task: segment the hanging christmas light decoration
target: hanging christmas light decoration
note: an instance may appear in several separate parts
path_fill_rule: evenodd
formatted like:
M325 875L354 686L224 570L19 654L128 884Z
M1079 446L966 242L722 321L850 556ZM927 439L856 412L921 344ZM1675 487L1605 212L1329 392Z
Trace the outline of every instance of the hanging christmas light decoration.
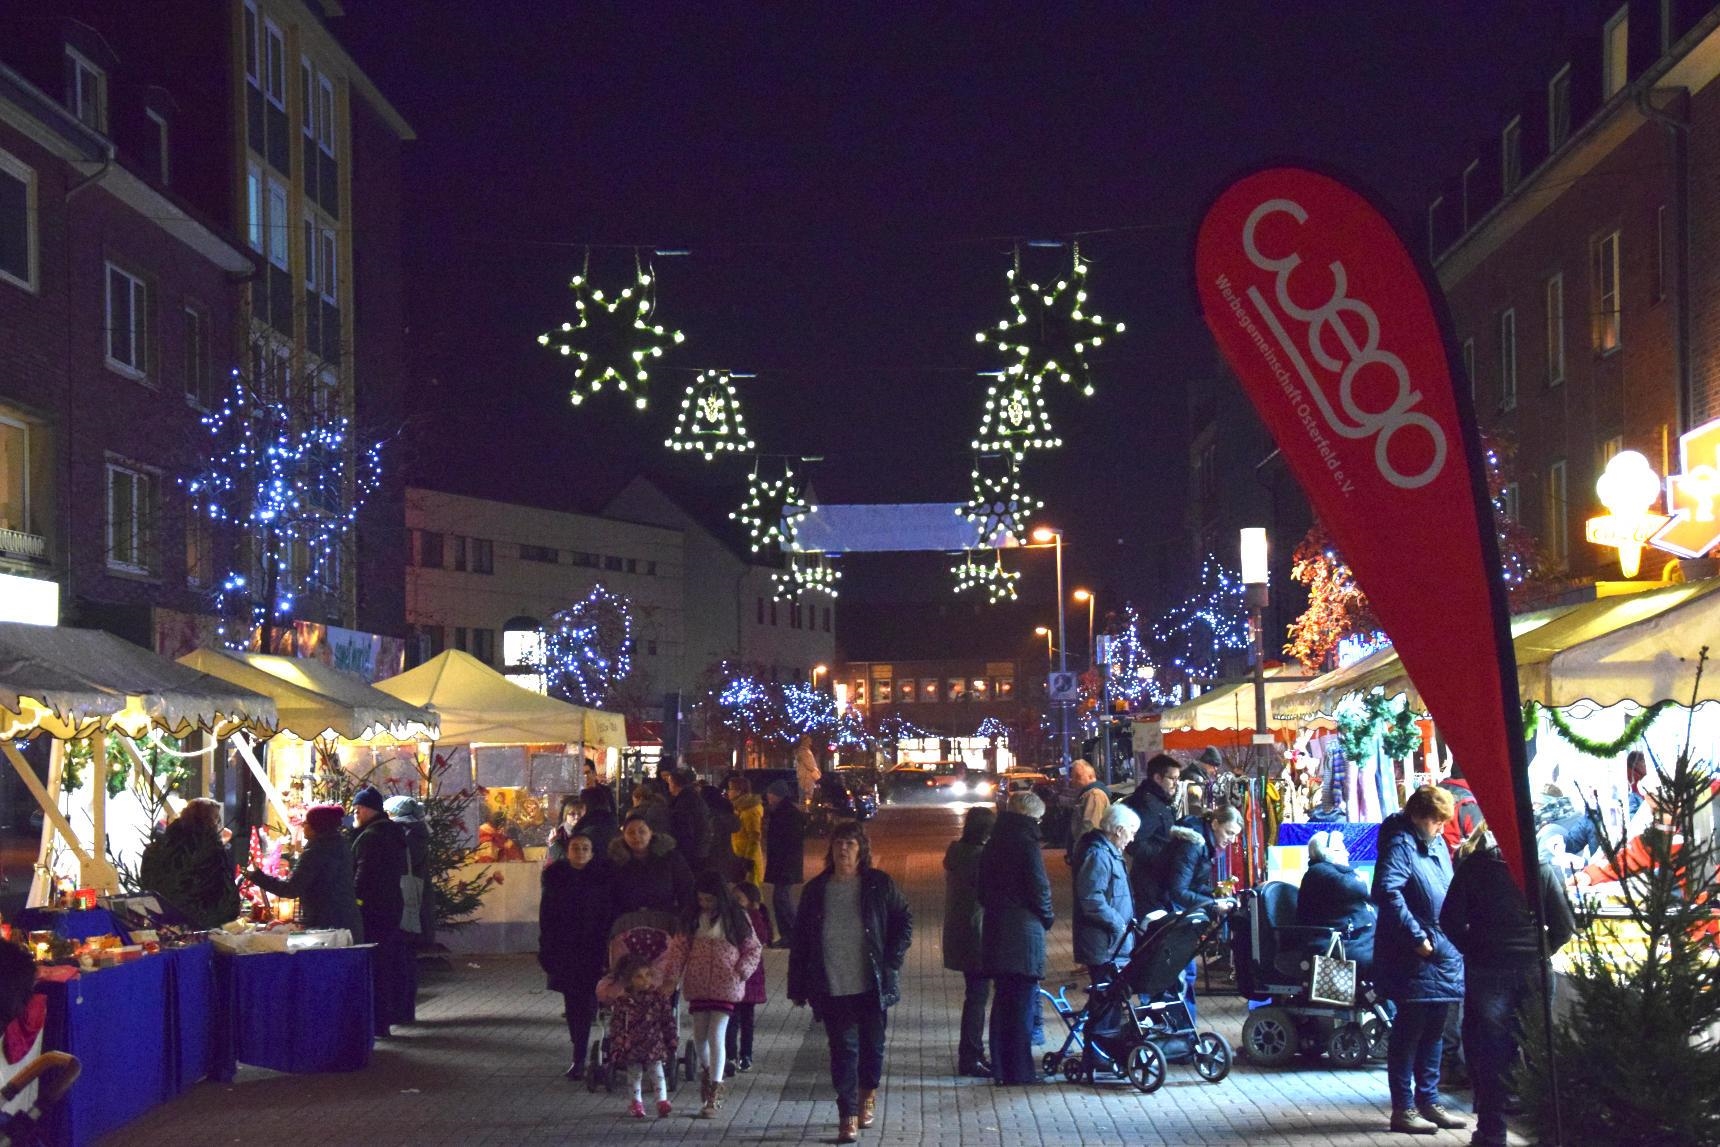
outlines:
M1088 310L1085 284L1088 268L1075 243L1071 273L1047 285L1023 282L1018 247L1014 266L1008 273L1014 318L1000 320L994 329L976 333L977 342L996 346L1007 358L1006 376L1014 381L1051 379L1075 387L1088 396L1094 393L1086 351L1101 346L1108 335L1124 333L1124 323L1109 323Z
M785 464L783 477L774 479L764 477L756 465L749 479L747 498L740 509L731 513L729 517L747 528L752 552L761 552L770 547L785 548L791 541L795 524L815 508L806 505L796 482L792 467Z
M1054 434L1040 384L1037 379L1006 377L989 386L978 436L971 443L971 449L987 453L1007 453L1018 461L1030 450L1053 449L1062 446L1062 440Z
M596 394L608 383L633 396L636 409L646 408L650 361L662 356L665 346L683 343L684 335L652 321L655 310L654 277L636 255L634 282L612 295L589 284L589 251L584 267L569 283L575 295L576 321L562 323L558 330L540 335L537 342L572 360L574 367L574 386L569 396L574 406L580 405L589 394Z
M803 555L790 554L787 569L771 573L773 599L779 601L796 600L804 592L821 592L832 598L839 596L835 583L841 579L841 572L832 566L828 558L823 554Z
M977 458L972 472L973 494L958 512L977 528L980 545L995 547L1003 544L1011 537L1026 537L1028 518L1043 506L1042 502L1027 495L1022 488L1018 463L1010 457L1000 472L990 476L985 475Z
M615 690L631 673L634 648L632 607L629 598L599 583L580 601L554 615L544 629L534 667L546 677L552 697L597 707L611 701Z
M975 550L964 551L964 561L950 570L956 579L955 592L960 593L983 588L989 605L1017 599L1017 584L1021 576L1020 571L1007 570L1003 563L1000 551L996 552L995 561L989 564L975 559Z
M732 378L728 371L707 370L700 372L687 389L673 430L664 445L677 452L694 451L701 453L705 461L711 461L718 452L752 451L756 446L748 435Z

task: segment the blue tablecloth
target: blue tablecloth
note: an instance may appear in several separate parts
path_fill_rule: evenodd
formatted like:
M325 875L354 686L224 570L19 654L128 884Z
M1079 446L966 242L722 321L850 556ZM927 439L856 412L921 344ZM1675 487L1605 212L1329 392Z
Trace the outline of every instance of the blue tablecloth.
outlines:
M68 910L37 908L26 909L13 921L14 935L22 939L29 931L50 930L67 939L80 940L103 935L126 935L107 908L97 908L85 910Z
M1285 823L1280 825L1276 842L1280 846L1305 846L1315 832L1339 831L1343 834L1350 859L1357 862L1377 860L1378 854L1378 835L1380 826L1376 823L1334 822Z
M167 960L168 971L165 1021L169 1040L168 1076L169 1094L176 1095L212 1073L215 1060L215 1021L217 1003L213 945L205 944L165 951L160 958Z
M160 957L145 957L63 983L43 983L40 988L49 1003L44 1047L78 1056L83 1073L52 1119L51 1142L80 1147L136 1118L174 1093L169 1074L169 1040L165 1012L170 962Z
M217 990L230 1005L226 1023L217 1025L217 1061L210 1069L215 1079L232 1080L238 1063L293 1073L358 1071L368 1065L374 1041L373 992L370 965L373 948L357 947L235 956L217 952L215 963Z

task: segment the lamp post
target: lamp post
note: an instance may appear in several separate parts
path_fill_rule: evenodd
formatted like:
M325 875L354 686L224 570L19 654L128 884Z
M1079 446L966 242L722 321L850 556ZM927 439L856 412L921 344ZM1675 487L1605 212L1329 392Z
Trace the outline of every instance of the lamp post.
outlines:
M828 666L824 664L819 664L812 667L811 674L811 685L815 691L818 686L820 676L828 673Z
M1090 663L1090 668L1097 668L1098 660L1095 644L1095 619L1096 595L1086 589L1078 588L1073 591L1073 600L1086 603L1088 607L1088 648Z
M1047 644L1047 669L1049 674L1053 667L1053 655L1052 632L1048 627L1040 626L1035 628L1034 632L1036 636L1043 636Z
M1056 568L1058 672L1067 672L1066 605L1061 554L1063 530L1043 526L1034 529L1031 535L1034 541L1043 544L1054 544ZM1068 702L1058 702L1060 713L1060 764L1065 775L1071 763L1070 752L1069 707Z
M1240 535L1240 555L1241 575L1245 590L1245 603L1249 611L1255 699L1255 723L1254 744L1270 744L1272 739L1268 726L1264 676L1263 613L1269 602L1268 542L1266 529L1257 528L1242 528Z

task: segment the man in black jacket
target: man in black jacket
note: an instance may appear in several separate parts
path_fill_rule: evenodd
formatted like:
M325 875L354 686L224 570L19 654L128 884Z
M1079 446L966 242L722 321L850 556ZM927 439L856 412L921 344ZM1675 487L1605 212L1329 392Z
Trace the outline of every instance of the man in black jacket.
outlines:
M670 832L689 867L695 874L708 866L712 846L713 832L710 808L698 790L697 776L692 768L683 767L667 773L670 800L668 816Z
M1169 845L1171 828L1177 821L1175 802L1182 765L1168 754L1159 754L1148 761L1145 775L1136 788L1122 803L1136 813L1141 822L1139 831L1125 852L1131 861L1130 882L1133 901L1138 910L1159 898L1151 878L1157 856Z
M767 807L764 834L765 866L764 881L772 886L772 907L778 939L773 947L788 948L795 931L796 915L794 890L804 879L805 818L789 784L778 780L766 790Z
M1507 1078L1518 1052L1518 1013L1538 981L1545 987L1538 927L1490 832L1485 843L1456 869L1440 914L1440 925L1464 957L1465 983L1462 1042L1474 1089L1478 1127L1471 1142L1478 1147L1503 1147L1507 1142L1505 1117L1508 1100ZM1546 917L1546 946L1549 953L1558 951L1574 934L1575 922L1561 882L1551 866L1542 860L1538 873L1540 898Z
M365 785L351 799L355 828L351 842L355 885L366 943L373 943L372 965L376 1035L390 1036L390 1024L404 1020L399 1014L400 989L405 977L404 961L413 958L401 928L405 904L400 882L408 873L408 847L404 831L386 815L382 796L376 788Z

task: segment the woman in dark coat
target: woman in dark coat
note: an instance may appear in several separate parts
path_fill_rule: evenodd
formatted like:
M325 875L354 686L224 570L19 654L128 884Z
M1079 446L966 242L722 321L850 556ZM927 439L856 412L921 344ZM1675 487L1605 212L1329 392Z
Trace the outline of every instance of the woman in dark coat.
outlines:
M340 828L345 812L337 803L309 807L304 817L303 832L307 843L287 879L279 879L252 868L245 877L269 894L297 900L297 922L307 929L347 929L356 944L364 941L362 922L356 895L353 861Z
M869 840L859 822L847 822L833 830L825 871L806 886L797 917L788 970L788 996L796 1006L811 1002L815 1017L824 1022L830 1051L832 1084L837 1092L839 1113L838 1143L856 1143L859 1129L873 1125L876 1095L883 1073L887 1010L900 999L900 973L912 938L912 917L906 898L886 874L872 866Z
M973 806L965 813L961 838L949 845L942 864L947 877L942 939L945 969L963 973L965 985L958 1049L958 1074L989 1079L994 1072L985 1058L986 1017L991 985L983 968L982 911L979 902L979 858L996 824L997 814L988 806Z
M1341 933L1347 958L1357 962L1359 979L1372 982L1377 910L1372 902L1368 884L1348 863L1348 856L1341 831L1328 834L1316 833L1308 845L1309 864L1300 886L1297 904L1297 924L1331 928Z
M140 858L139 881L143 890L154 893L197 930L214 929L237 918L242 908L233 873L235 868L222 839L222 809L218 802L204 798L193 799L159 837L149 843Z
M653 832L646 814L637 809L629 813L619 837L610 843L607 856L613 865L614 908L617 915L641 909L672 913L678 919L687 918L695 906L692 872L669 834Z
M805 817L789 785L779 780L767 788L764 841L765 853L765 882L772 886L772 907L780 946L788 947L795 931L796 919L794 888L804 880Z
M572 829L576 833L582 833L590 837L597 856L601 858L607 856L609 845L619 834L620 826L617 814L614 793L608 788L600 785L587 787L582 793L583 812Z
M984 969L993 982L995 994L990 1020L990 1043L994 1080L1001 1085L1031 1085L1041 1080L1031 1044L1035 1016L1039 1010L1038 981L1044 977L1046 958L1046 932L1054 922L1051 891L1041 852L1040 821L1044 814L1044 801L1030 792L1012 796L978 859L983 878L978 895L983 909Z
M1228 912L1235 902L1217 898L1216 877L1218 856L1236 840L1243 828L1243 817L1236 807L1224 803L1204 813L1186 818L1170 830L1170 842L1153 860L1154 873L1147 883L1156 900L1134 906L1142 914L1158 910L1175 913L1199 910L1215 917ZM1197 1021L1195 986L1198 961L1191 960L1184 971L1184 1000L1191 1024Z
M584 1076L591 1030L597 1009L595 986L606 970L608 933L615 916L613 904L613 870L607 858L594 858L594 840L578 831L568 839L565 858L545 867L541 879L539 963L548 976L548 988L562 994L573 1053L566 1077L572 1081Z
M1449 1008L1464 996L1464 959L1440 927L1439 918L1452 878L1451 858L1442 838L1443 827L1454 815L1454 801L1448 790L1426 785L1410 795L1401 812L1388 817L1379 830L1379 860L1373 877L1372 896L1379 913L1375 950L1375 979L1383 995L1397 1005L1388 1048L1388 1072L1392 1104L1391 1131L1431 1135L1440 1128L1463 1129L1468 1122L1450 1113L1442 1103L1439 1091L1444 1028Z

